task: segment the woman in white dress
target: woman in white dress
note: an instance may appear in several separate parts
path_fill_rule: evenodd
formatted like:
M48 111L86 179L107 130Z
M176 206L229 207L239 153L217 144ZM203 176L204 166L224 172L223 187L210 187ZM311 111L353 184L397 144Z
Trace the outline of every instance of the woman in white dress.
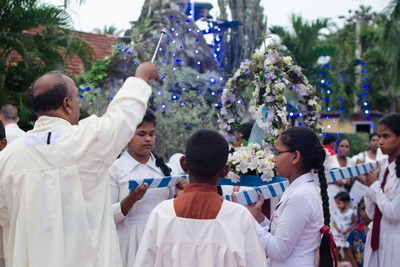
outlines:
M137 128L134 136L128 145L129 149L121 155L109 169L110 177L110 186L112 206L113 213L119 239L119 244L124 267L129 267L134 265L138 248L144 231L149 214L158 204L165 200L173 198L175 193L180 194L172 187L160 188L147 190L147 184L137 187L133 192L128 189L130 179L139 178L153 178L170 176L170 169L159 159L151 152L155 141L155 130L156 118L154 112L148 109L142 122Z
M287 267L291 266L304 267L315 266L315 258L317 249L320 245L320 266L329 267L334 265L335 253L330 241L334 240L329 227L330 217L326 181L323 164L326 157L326 153L316 134L307 127L297 127L289 129L282 133L275 144L275 155L272 160L275 164L276 174L281 177L285 177L289 180L289 184L276 208L271 221L265 218L261 210L264 198L259 194L260 199L257 203L246 206L257 221L257 231L269 262L269 267ZM314 181L312 170L318 170L319 181L321 186L321 193L319 193L318 188ZM321 242L321 233L323 237Z
M331 169L354 166L355 164L353 160L349 156L351 147L350 143L348 139L341 139L338 144L338 154L331 156L330 161L330 165ZM336 206L335 197L338 193L343 191L347 191L345 187L346 184L350 186L351 184L351 179L347 179L345 180L341 180L328 184L328 191L329 201L330 213L334 216L337 207ZM333 230L333 219L331 222L331 227Z
M374 162L377 160L377 151L379 147L379 135L376 133L372 133L369 137L369 150L362 152L358 154L356 164L358 164Z
M366 184L369 188L365 198L366 211L369 218L373 219L373 223L368 226L372 230L368 232L366 240L364 255L364 266L367 267L399 266L400 262L400 255L399 251L400 243L400 169L400 114L391 114L382 118L379 122L378 131L380 138L379 145L383 154L388 155L388 159L381 168L372 173L367 175Z

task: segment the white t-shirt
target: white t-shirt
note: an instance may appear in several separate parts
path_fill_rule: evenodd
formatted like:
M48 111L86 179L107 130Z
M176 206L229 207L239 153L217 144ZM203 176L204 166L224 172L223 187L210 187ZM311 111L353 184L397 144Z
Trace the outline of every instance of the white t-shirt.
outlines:
M9 144L16 139L21 136L25 135L25 132L19 128L17 124L13 123L9 124L8 123L5 127L6 137L8 145Z

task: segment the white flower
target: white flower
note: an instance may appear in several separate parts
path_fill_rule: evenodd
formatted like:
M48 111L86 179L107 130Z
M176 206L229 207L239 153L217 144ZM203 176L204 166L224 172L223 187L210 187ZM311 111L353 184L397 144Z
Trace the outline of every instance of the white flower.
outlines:
M272 135L276 137L280 136L279 135L279 130L277 129L273 129L271 132Z
M290 66L291 64L292 58L289 56L285 57L283 57L283 59L284 63L285 63Z
M265 169L264 168L263 173L261 177L261 180L269 182L272 181L274 175L274 171L273 173L272 169Z
M227 176L228 180L229 179L234 183L236 183L240 181L240 176L230 171Z
M268 160L266 159L261 159L260 161L259 159L259 164L257 170L260 174L261 173L263 172L263 169L267 168L268 164Z
M264 57L265 51L266 50L262 50L256 49L255 52L255 56L260 58L263 57Z
M255 170L257 168L258 164L258 159L256 158L252 158L249 164L248 163L248 168L251 170Z
M274 87L275 89L284 90L286 87L285 83L281 82L279 83L277 83Z
M265 68L273 63L273 61L268 57L267 57L264 62L264 68Z
M236 166L236 171L240 172L244 174L247 173L248 169L247 171L248 167L248 163L244 160L242 160L239 165Z
M308 105L311 106L318 105L318 103L314 100L316 99L311 99L308 101Z
M236 121L234 120L236 119L232 118L228 120L227 123L232 123Z

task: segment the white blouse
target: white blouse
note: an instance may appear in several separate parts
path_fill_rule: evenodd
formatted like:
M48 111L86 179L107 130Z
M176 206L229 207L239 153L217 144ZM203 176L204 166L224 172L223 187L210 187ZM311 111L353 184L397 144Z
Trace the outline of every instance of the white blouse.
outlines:
M364 258L364 266L368 267L389 266L396 266L400 261L400 253L397 251L400 246L400 179L396 175L396 164L394 160L390 165L388 161L386 161L379 174L379 181L374 182L367 191L365 199L366 211L369 218L373 219L376 205L377 205L382 213L382 217L380 227L379 249L372 253L371 244L371 239L372 231L369 231L367 237ZM385 172L387 168L389 168L389 172L386 183L382 191L381 184ZM372 230L373 225L373 221L369 226Z
M120 202L129 194L129 180L136 178L142 179L145 178L165 177L160 168L155 166L155 159L151 153L149 161L145 164L141 164L137 161L126 150L116 162L109 168L110 178L110 186L112 209L119 239L122 260L124 267L133 266L135 262L137 250L139 246L146 224L149 215L154 208L160 203L165 200L173 198L175 193L174 187L148 189L144 196L140 201L136 202L126 216L122 214Z
M257 231L271 267L296 266L315 266L315 255L321 239L320 229L324 224L321 196L310 172L301 176L291 183L282 196L281 200L278 204L273 216L271 222L266 218L262 225L257 224Z

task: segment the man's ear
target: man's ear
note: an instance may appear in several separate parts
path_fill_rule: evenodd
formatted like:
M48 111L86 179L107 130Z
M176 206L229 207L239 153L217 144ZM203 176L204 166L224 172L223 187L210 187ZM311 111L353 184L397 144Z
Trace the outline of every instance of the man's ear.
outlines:
M7 145L7 140L8 139L4 138L0 140L0 151L2 151Z
M15 123L18 123L20 119L18 116Z
M70 114L72 113L71 104L72 106L71 100L67 97L65 97L63 101L63 107L66 113Z
M187 164L186 161L186 157L184 156L182 156L179 161L180 161L180 163L181 167L184 172L188 172Z
M225 178L228 174L230 170L230 165L226 165L220 170L219 174L220 178Z

